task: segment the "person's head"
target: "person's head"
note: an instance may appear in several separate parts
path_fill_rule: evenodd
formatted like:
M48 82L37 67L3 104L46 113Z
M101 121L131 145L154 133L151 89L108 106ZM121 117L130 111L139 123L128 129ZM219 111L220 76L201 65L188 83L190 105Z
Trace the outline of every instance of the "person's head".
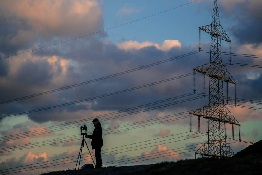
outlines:
M92 121L94 125L95 127L99 122L100 121L96 118Z

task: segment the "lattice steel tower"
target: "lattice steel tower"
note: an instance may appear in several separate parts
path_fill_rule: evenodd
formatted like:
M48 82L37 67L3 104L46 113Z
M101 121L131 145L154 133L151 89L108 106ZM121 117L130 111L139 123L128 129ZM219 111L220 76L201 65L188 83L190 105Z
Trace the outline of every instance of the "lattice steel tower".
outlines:
M234 154L231 148L229 143L227 143L227 139L226 124L232 124L232 132L234 137L234 125L240 126L239 122L232 116L225 103L228 103L228 84L230 83L236 86L236 82L227 70L225 66L222 61L221 54L221 44L222 40L231 43L230 39L224 30L220 23L217 1L218 0L214 0L214 5L212 19L212 23L208 25L199 27L199 36L202 30L203 31L211 36L210 57L210 63L199 66L193 69L194 73L198 72L208 77L209 81L209 104L199 109L194 110L189 113L193 115L198 116L198 125L200 128L200 117L207 119L207 125L208 129L207 134L208 138L206 143L202 144L200 148L195 152L195 156L198 154L207 157L230 157ZM226 93L227 97L225 99L224 92L224 86L226 86ZM235 93L235 99L236 97L236 91Z

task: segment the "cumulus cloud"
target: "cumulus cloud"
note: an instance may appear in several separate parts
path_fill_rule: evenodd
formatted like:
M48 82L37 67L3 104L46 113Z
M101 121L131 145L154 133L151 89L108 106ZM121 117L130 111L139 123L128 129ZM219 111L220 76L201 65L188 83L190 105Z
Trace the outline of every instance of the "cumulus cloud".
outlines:
M131 50L138 50L149 47L154 47L160 50L164 51L168 51L173 48L181 48L182 45L181 44L178 40L165 40L160 46L160 44L147 41L139 43L139 42L131 40L132 41L126 41L122 43L118 44L118 47L126 51Z
M253 120L260 120L261 118L261 112L256 110L248 109L249 105L252 106L253 106L253 105L249 103L245 103L243 104L239 104L239 106L231 108L230 110L232 114L233 115L234 115L239 122L243 122ZM243 105L248 105L247 107L243 107Z
M101 28L102 24L102 13L101 8L97 1L93 0L86 0L66 1L60 0L54 1L50 0L42 1L37 1L23 0L19 1L13 0L8 1L1 1L0 11L4 14L0 16L0 21L6 25L0 30L1 44L5 43L2 51L5 53L12 52L38 41L45 40L49 40L55 37L68 37L77 36L93 32Z
M37 126L33 126L29 128L27 133L28 133L31 138L36 137L40 137L38 136L42 137L51 136L53 133L48 127L39 125Z
M42 152L36 153L28 152L24 159L24 163L28 164L26 163L39 162L43 162L48 160L48 157L46 152Z
M31 84L41 83L40 85L42 86L53 82L59 84L59 82L64 81L64 79L70 66L69 61L63 58L61 58L57 56L48 57L44 57L34 56L28 53L27 57L17 57L14 59L10 59L9 64L10 69L9 73L10 79L12 78L16 78L23 82L29 84L33 85Z
M49 161L49 158L47 152L31 152L31 151L25 154L20 157L13 157L9 159L7 159L3 165L4 165L1 169L1 171L6 172L10 174L15 174L28 175L32 175L40 173L38 167L40 165L44 164ZM38 166L36 166L35 166L37 162Z
M10 129L3 132L1 133L4 135L1 139L0 148L1 148L0 153L1 155L6 156L10 156L14 155L18 152L17 151L25 149L29 149L32 143L36 143L34 141L40 138L42 139L54 136L53 131L52 131L48 128L46 126L34 125L36 124L32 122L28 122L21 124L17 125ZM33 145L32 145L31 149L37 146Z
M67 150L64 152L56 155L52 157L49 156L47 152L29 152L25 154L19 158L12 158L7 160L5 164L9 166L4 167L10 170L8 171L12 174L16 172L19 172L19 174L24 175L32 175L39 174L40 170L42 172L58 171L65 170L65 165L72 168L66 168L68 169L72 169L75 167L75 163L76 157L78 154L78 150L75 151L71 150ZM83 160L82 164L86 164L84 163L87 162L87 158L83 157L82 161Z
M103 76L144 65L155 61L159 61L159 58L152 58L152 54L157 52L161 59L168 59L167 52L153 47L148 50L137 50L133 52L127 52L121 49L115 44L94 39L87 42L79 41L79 43L62 48L58 48L43 50L35 54L28 53L25 57L20 55L11 59L8 63L9 70L6 76L0 78L2 86L0 88L4 95L1 99L5 100L17 96L24 96L24 94L31 94L35 92L39 92L70 84L94 79ZM105 81L95 88L92 86L83 86L50 95L46 95L40 98L30 99L31 102L38 102L30 105L22 101L1 109L3 114L7 114L11 112L17 111L21 112L28 109L38 108L44 106L51 106L54 104L60 104L76 100L83 99L136 86L154 82L158 80L174 77L181 74L186 69L181 69L180 64L172 64L170 61L170 64L164 64L156 69L147 69L110 79L110 81ZM157 94L164 94L168 95L172 91L180 89L190 80L191 85L191 78L174 80L177 83L165 83L150 87L154 94L145 89L138 90L131 93L126 93L125 96L119 95L114 96L114 100L108 97L102 100L91 101L80 103L73 105L67 106L65 110L59 111L35 113L30 114L29 117L35 121L62 120L70 119L73 114L78 119L87 110L111 110L119 109L119 106L125 107L123 105L137 104L137 100L142 96L147 96L151 94L151 100L159 98ZM171 55L178 55L184 53L181 49L172 49L168 51L174 54ZM169 41L165 40L160 47L169 48ZM150 98L145 98L140 103L146 102ZM21 88L18 92L16 87ZM141 56L138 52L142 52ZM76 114L77 110L80 114ZM56 118L60 115L60 118Z
M237 52L241 54L247 54L254 55L258 57L260 57L257 59L253 60L256 61L261 59L258 59L261 58L262 56L262 45L247 44L243 44L245 45L242 45L239 47Z
M25 137L21 139L16 140L18 139L13 140L13 139L6 140L4 143L4 146L9 147L20 145L24 145L27 144L25 145L29 144L31 139L29 137Z
M9 60L7 66L9 70L5 77L0 77L0 81L1 85L0 89L3 94L1 97L1 100L7 100L16 97L28 95L37 92L44 91L51 87L55 87L59 86L65 82L70 82L70 77L75 73L68 70L72 70L71 62L64 58L57 56L35 56L29 53L28 54L10 59ZM21 104L17 103L12 105L13 107L13 112L20 109L25 110L28 108L23 105L27 105L24 103ZM8 114L8 111L12 111L11 110L10 106L4 106L1 110L3 114ZM45 100L49 101L55 97L53 96L46 96L41 100Z
M7 12L11 15L15 16L26 21L33 31L46 35L55 34L58 36L64 34L73 34L81 33L94 30L100 22L101 14L101 10L97 1L91 0L83 1L85 0L67 1L60 0L54 1L49 0L43 1L34 1L24 0L18 1L13 0L9 1L3 1L1 7ZM23 35L19 36L22 37Z
M14 143L18 142L21 144L26 144L30 142L30 138L31 139L39 137L47 137L53 135L53 133L48 127L39 125L35 125L29 124L29 122L21 124L19 126L15 126L12 128L8 129L3 132L3 135L5 135L4 140L11 143L14 142Z

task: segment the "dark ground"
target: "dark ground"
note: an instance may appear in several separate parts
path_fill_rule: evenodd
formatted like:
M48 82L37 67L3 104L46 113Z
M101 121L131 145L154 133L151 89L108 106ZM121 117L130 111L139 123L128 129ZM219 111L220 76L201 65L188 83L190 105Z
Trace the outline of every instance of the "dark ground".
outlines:
M48 173L43 175L208 175L262 175L262 140L253 145L248 147L235 155L234 157L225 159L205 158L189 160L183 160L176 162L165 162L157 164L149 165L130 166L122 167L110 167L98 169L73 171L71 170Z

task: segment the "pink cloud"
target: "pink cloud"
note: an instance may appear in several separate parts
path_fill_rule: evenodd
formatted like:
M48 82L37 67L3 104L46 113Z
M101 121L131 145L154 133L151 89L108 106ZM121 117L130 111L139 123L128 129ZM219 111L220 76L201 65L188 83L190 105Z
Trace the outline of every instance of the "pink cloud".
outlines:
M5 144L5 146L12 147L12 146L21 145L29 144L30 142L30 138L28 137L24 137L24 138L16 140L11 139L6 141Z
M136 41L130 40L132 41L126 41L117 45L121 49L126 51L131 50L139 50L148 47L154 47L160 50L164 51L168 51L172 49L173 48L181 48L182 45L181 44L178 40L165 40L162 44L154 43L149 41L141 42L141 43Z
M12 129L7 131L4 138L7 142L8 143L13 143L28 144L30 141L30 139L38 137L50 136L53 135L53 132L48 128L44 126L40 126L41 125L37 126L33 126L25 130L26 129ZM22 143L21 141L22 139Z
M38 74L40 73L48 75L53 75L51 76L50 77L50 83L57 84L58 84L65 81L68 77L68 69L70 69L71 63L71 62L62 57L55 56L47 57L37 56L30 54L32 53L28 53L25 55L21 55L12 59L10 59L9 64L10 70L7 78L5 79L13 79L20 75L19 74L22 70L23 72L27 64L32 64L36 66L42 65L46 64L48 69L45 69L39 70ZM33 78L32 81L36 81Z
M48 157L46 152L35 153L29 152L28 152L24 159L24 163L31 163L40 161L43 162L48 160Z
M91 155L88 153L85 155L84 162L85 162L85 164L92 164L93 162L93 160L96 161L94 160L95 159L95 156L93 151L91 152ZM93 155L91 156L91 155Z
M248 54L255 55L259 57L262 57L262 45L246 44L242 45L240 48L239 46L238 53L243 54ZM259 58L258 59L259 61Z
M39 137L48 136L52 135L53 132L48 128L44 126L34 126L28 129L30 136L31 137Z
M236 119L240 122L244 122L251 119L254 120L260 120L261 118L261 112L257 110L248 109L248 108L242 106L242 105L240 106L232 107L230 110L232 115L235 116ZM246 105L245 103L244 105ZM250 105L249 103L248 105Z
M40 35L44 37L69 35L84 34L92 32L96 30L101 27L102 21L102 11L100 6L97 1L91 0L75 0L73 1L55 0L56 1L50 0L39 1L23 0L18 1L14 0L10 0L8 1L2 1L0 9L6 11L6 14L17 18L27 22L28 27L23 27L17 32L16 36L12 38L12 43L19 43L31 38L36 37Z

